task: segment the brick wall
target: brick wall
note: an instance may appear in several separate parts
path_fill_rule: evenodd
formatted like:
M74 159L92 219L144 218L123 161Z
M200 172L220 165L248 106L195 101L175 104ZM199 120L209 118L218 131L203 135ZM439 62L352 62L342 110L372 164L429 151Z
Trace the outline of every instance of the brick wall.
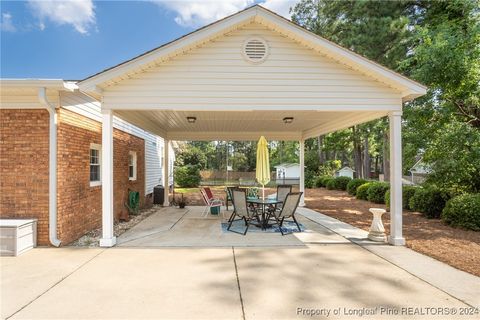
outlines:
M38 218L38 244L43 245L48 244L48 188L49 170L48 166L49 144L49 115L47 110L0 110L0 218Z
M64 109L59 109L58 149L58 226L59 238L64 244L72 242L90 230L101 227L101 186L90 187L89 174L89 152L91 143L101 144L101 127L100 123ZM124 205L128 195L128 188L140 192L141 205L143 205L145 187L144 178L144 140L121 131L114 129L114 215L117 220L122 213L127 211ZM129 151L135 151L137 155L137 181L129 181L128 174L128 157Z
M47 110L0 110L0 165L1 169L0 218L38 218L38 245L48 245L48 151L49 117ZM101 186L90 187L89 174L89 151L91 143L101 144L101 124L62 108L58 112L58 192L57 196L58 212L58 237L64 245L70 243L92 229L101 227ZM129 188L140 192L141 205L144 205L145 194L144 167L145 161L144 140L115 129L114 134L114 214L117 219L126 210L124 206ZM128 181L128 151L135 151L137 155L137 181Z

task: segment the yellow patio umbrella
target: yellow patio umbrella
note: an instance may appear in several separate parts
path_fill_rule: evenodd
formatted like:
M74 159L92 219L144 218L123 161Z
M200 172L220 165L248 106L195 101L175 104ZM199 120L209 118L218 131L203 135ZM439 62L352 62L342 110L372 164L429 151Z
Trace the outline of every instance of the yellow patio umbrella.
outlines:
M270 171L269 158L268 145L267 141L264 136L261 136L258 142L257 147L256 171L256 179L262 186L262 198L265 199L265 190L264 186L270 181Z

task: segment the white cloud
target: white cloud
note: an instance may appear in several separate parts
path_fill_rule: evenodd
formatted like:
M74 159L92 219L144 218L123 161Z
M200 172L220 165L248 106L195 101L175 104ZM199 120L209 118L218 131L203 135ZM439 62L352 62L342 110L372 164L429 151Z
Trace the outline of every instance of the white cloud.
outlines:
M179 0L174 1L170 0L152 0L150 1L162 7L175 12L176 13L175 22L181 26L196 27L204 25L220 19L237 12L249 6L254 4L254 0L202 0L185 1Z
M260 2L259 4L268 9L290 20L291 19L290 8L293 8L296 4L300 2L300 0L265 0L264 2Z
M149 0L160 6L176 13L175 22L181 26L192 27L202 26L220 19L237 12L245 8L254 4L255 0ZM290 17L289 9L301 0L262 0L257 3L289 19Z
M28 3L30 8L39 19L39 27L41 30L45 29L45 21L48 20L60 25L70 25L74 27L77 32L84 34L88 34L89 30L94 27L96 23L93 0L33 0L29 0Z
M3 13L2 13L1 17L0 28L1 31L11 32L15 32L16 30L16 28L13 23L11 14L7 12Z

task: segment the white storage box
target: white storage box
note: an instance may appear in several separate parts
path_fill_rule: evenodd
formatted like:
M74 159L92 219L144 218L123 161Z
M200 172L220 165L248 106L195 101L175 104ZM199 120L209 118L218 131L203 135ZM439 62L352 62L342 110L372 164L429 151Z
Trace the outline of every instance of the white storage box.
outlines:
M0 256L16 256L36 246L37 240L37 219L0 219Z

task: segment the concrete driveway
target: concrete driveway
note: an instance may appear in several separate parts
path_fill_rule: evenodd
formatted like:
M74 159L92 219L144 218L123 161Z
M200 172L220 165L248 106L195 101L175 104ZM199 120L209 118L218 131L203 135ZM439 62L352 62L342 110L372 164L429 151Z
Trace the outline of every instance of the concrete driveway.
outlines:
M358 243L358 237L346 238L344 242L307 243L300 246L206 247L117 247L109 249L91 248L37 248L17 257L1 257L1 317L8 319L307 319L384 319L395 313L395 319L427 318L440 319L461 318L478 318L478 315L459 316L460 312L473 306L480 307L480 286L477 278L453 269L443 269L432 262L387 245L375 246ZM355 235L355 230L330 220L322 223L339 236L338 231ZM425 264L434 278L422 277L421 267L411 267L416 263ZM443 286L438 278L447 278L451 287ZM405 265L393 260L400 256ZM384 258L393 253L393 259Z

